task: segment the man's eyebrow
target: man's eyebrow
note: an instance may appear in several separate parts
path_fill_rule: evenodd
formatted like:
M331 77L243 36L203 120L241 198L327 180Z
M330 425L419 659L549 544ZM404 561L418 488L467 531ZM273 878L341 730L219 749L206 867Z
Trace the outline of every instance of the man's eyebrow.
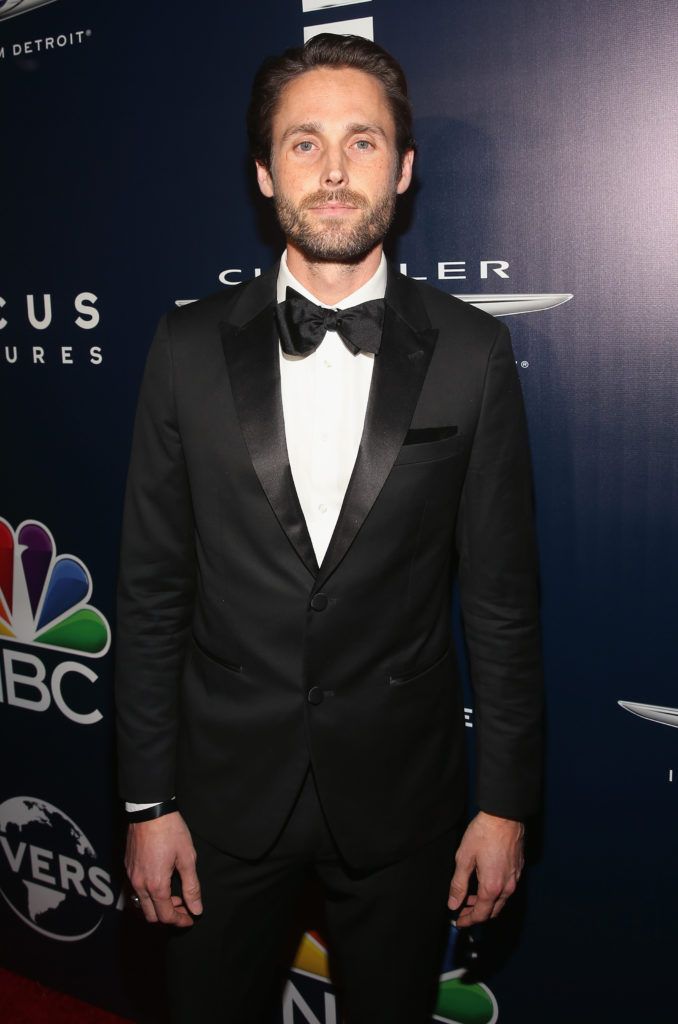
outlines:
M304 122L289 126L283 134L281 141L285 141L292 136L299 134L321 134L324 126L319 122ZM376 124L352 123L345 126L345 130L347 134L355 134L370 133L386 138L386 134L383 128Z
M376 124L370 124L354 123L346 126L347 133L352 134L365 134L369 133L378 135L386 139L386 134L383 128Z
M313 134L321 132L322 128L321 124L318 122L306 122L292 125L286 129L282 137L282 141L284 141L295 134L306 133Z

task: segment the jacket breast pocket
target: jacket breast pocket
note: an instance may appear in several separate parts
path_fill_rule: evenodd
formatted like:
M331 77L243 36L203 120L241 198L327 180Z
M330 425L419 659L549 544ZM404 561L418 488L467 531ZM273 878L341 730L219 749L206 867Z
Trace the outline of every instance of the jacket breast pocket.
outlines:
M402 446L394 463L394 468L400 466L409 464L436 461L449 458L457 454L462 450L463 440L459 433L439 440L424 441L419 443L410 443Z
M390 687L397 687L409 685L413 683L421 683L426 677L435 678L437 672L450 657L452 648L449 644L444 653L423 668L419 668L409 671L401 671L397 669L388 675L388 682Z
M198 656L210 665L214 667L218 667L233 673L242 673L243 667L236 662L222 658L210 652L199 643L193 634L191 637L194 651L197 652Z

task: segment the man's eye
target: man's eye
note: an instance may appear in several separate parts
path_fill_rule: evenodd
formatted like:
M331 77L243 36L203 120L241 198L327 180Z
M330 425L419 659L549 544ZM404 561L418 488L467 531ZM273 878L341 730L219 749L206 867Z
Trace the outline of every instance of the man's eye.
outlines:
M307 140L298 143L297 148L302 152L310 152L313 148L313 143Z
M372 144L369 140L364 139L360 140L357 140L355 144L359 150L366 151L372 148Z

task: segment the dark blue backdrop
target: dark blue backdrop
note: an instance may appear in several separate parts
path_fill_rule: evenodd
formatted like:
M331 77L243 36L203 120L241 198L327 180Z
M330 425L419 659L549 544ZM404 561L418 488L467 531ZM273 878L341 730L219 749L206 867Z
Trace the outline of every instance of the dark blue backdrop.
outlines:
M10 0L0 4L4 227L0 314L3 474L0 549L26 519L46 525L59 553L77 555L92 575L91 604L111 622L121 499L137 387L155 322L171 304L222 288L221 271L234 281L274 262L280 246L248 169L243 120L251 76L262 56L300 42L308 25L372 17L374 37L399 57L410 77L419 145L416 188L403 204L390 254L410 272L457 294L572 295L563 305L508 317L528 409L533 451L542 571L544 639L549 707L546 814L532 829L527 881L483 940L482 980L494 994L502 1022L569 1024L573 1021L666 1024L676 1018L671 973L675 951L678 760L675 637L677 471L676 442L678 363L675 323L677 14L670 0L531 2L524 0L370 0L349 5L267 0L248 6L206 1L130 4L61 0L41 6ZM0 606L0 847L0 916L4 965L139 1020L153 1020L148 989L131 971L143 956L159 957L162 938L119 908L121 819L114 791L110 654L46 650L27 626L12 639L12 615ZM296 1020L330 1023L311 981L299 974ZM439 264L464 261L465 277L439 279ZM506 276L481 276L481 260L507 261ZM84 865L80 887L68 878L68 858ZM475 1019L459 1002L459 1020L490 1020L484 1008ZM103 717L89 726L76 720L97 708ZM631 714L618 700L642 705Z

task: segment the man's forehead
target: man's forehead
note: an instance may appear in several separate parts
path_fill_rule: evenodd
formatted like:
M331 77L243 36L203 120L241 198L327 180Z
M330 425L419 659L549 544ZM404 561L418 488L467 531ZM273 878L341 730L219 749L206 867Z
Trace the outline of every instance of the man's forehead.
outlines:
M309 125L313 124L319 131L324 126L347 126L361 124L375 125L386 131L392 126L393 120L385 89L378 78L358 69L348 68L326 68L322 67L303 72L285 85L281 91L273 116L277 128L287 132L291 121Z

